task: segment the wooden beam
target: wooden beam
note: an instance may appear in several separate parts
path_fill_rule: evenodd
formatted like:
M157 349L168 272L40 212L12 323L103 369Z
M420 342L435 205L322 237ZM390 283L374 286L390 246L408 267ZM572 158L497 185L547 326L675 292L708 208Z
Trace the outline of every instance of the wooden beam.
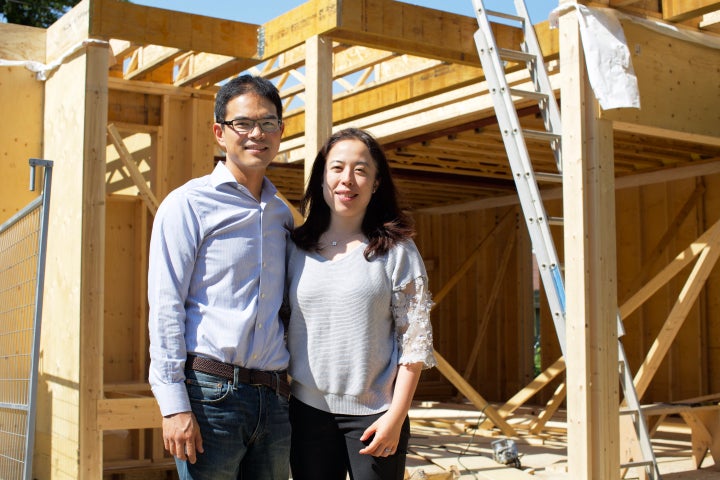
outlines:
M355 2L339 2L338 27L331 35L337 41L361 45L442 60L447 62L475 66L480 65L476 47L472 37L478 27L476 18L433 9L415 6L399 2L390 2L382 0L364 0ZM495 24L493 28L499 47L518 49L521 39L518 29L502 24ZM546 58L557 56L557 32L548 28L547 21L536 26L542 50Z
M708 31L716 33L720 33L720 10L716 10L716 11L705 14L699 24L699 29Z
M665 267L619 307L619 316L624 320L645 302L649 298L681 271L691 263L699 255L703 252L706 247L718 233L720 230L720 221L718 221L689 246L681 252Z
M667 21L676 22L680 22L694 17L698 17L704 14L720 9L720 2L713 0L662 0L662 5L663 19Z
M707 163L666 169L652 172L629 175L616 178L615 185L616 189L632 188L640 186L648 185L720 173L720 161L712 161ZM420 209L419 212L435 214L454 213L473 210L480 210L518 204L519 200L516 194L506 196L475 200L459 204L440 207L431 207ZM544 201L562 198L562 188L553 188L541 191Z
M187 86L199 88L204 88L209 87L221 81L246 70L257 64L257 61L253 59L245 59L221 55L198 52L183 58L180 62L180 67L178 73L173 82L174 86L183 87Z
M553 395L546 405L545 409L539 414L537 418L532 424L529 430L531 434L540 434L547 423L557 411L567 396L567 382L562 382L556 389Z
M499 414L506 417L523 405L535 395L543 388L565 371L565 361L563 357L560 357L534 379L525 387L518 392L501 407L498 410Z
M152 396L146 397L139 396L135 397L107 399L100 399L97 403L97 424L99 429L103 431L110 430L143 429L146 428L159 428L162 424L162 417L156 401Z
M506 435L511 437L516 435L515 429L502 418L497 412L453 367L436 351L434 352L438 364L437 368L472 404L486 415L490 421Z
M301 45L305 39L315 35L330 37L338 42L377 48L383 50L429 57L452 63L459 63L471 66L479 66L479 60L472 36L477 27L477 21L471 17L403 3L380 0L366 0L355 2L342 2L338 0L309 0L296 8L262 25L259 31L259 58L265 60ZM559 50L556 31L550 29L546 21L535 26L546 59L557 57ZM518 46L520 39L517 30L505 25L498 25L496 33L500 46Z
M107 130L111 140L116 149L123 164L128 171L133 182L138 189L139 194L145 203L147 207L154 216L157 211L159 203L142 174L139 170L135 161L125 145L119 132L114 124L108 124Z
M481 69L456 65L445 65L431 70L412 74L406 77L360 90L353 94L336 99L332 103L333 118L335 124L357 120L362 117L374 114L387 114L388 108L396 108L445 92L451 92L465 86L476 84L482 80ZM287 118L286 131L286 137L294 137L306 133L304 121L305 112L300 112Z
M212 90L202 90L186 87L178 87L171 85L140 81L130 81L118 78L108 78L108 89L115 90L139 93L145 95L153 95L186 98L199 98L214 101L215 92Z
M718 222L710 232L707 243L703 248L696 262L662 328L652 345L642 364L638 370L634 380L639 398L644 394L671 345L680 328L683 324L688 314L720 256L720 222Z
M150 44L183 50L218 54L244 58L258 58L258 25L144 6L116 0L92 0L89 4L89 37L108 40L112 38L125 40L143 45Z
M262 54L260 58L264 60L303 44L305 40L317 35L326 35L337 27L338 19L338 6L339 0L309 0L292 10L263 24L260 33L262 39L261 46Z
M133 69L125 72L124 78L129 80L134 79L150 80L154 79L163 83L172 83L172 61L184 53L181 49L171 48L154 45L148 45L139 49L139 60ZM152 76L153 72L157 72L159 70L167 71L165 77L161 81Z
M715 147L720 146L720 136L715 134L697 133L677 130L674 128L666 128L659 126L635 123L635 121L623 121L617 120L613 122L615 130L627 133L677 140L685 142L696 143ZM608 116L614 115L610 113Z

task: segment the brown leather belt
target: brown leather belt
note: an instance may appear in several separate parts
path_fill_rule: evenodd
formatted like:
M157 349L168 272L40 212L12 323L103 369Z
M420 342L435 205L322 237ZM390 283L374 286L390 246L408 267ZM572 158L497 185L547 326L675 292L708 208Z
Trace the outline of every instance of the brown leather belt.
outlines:
M237 378L238 382L250 385L262 385L270 388L277 393L287 398L290 396L290 388L286 371L269 371L249 369L242 367L218 361L208 358L189 354L187 357L186 368L212 375L218 376L228 380L233 381Z

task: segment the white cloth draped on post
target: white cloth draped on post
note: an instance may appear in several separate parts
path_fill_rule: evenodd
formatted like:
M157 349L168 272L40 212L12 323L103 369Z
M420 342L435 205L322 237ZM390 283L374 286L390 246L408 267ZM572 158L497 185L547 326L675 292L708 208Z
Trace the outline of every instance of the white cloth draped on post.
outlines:
M622 27L616 12L611 9L591 8L576 4L565 4L551 11L549 20L551 28L557 28L559 15L570 9L576 8L589 81L595 95L604 110L620 108L640 108L640 98L637 80L633 68L630 53Z

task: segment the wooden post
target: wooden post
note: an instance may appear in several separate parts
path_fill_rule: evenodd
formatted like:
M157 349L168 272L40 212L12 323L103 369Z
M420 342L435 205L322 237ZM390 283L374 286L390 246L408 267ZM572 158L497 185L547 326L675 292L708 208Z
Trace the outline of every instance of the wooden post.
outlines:
M38 442L34 472L35 478L53 478L59 475L85 480L103 478L103 435L97 424L97 403L103 393L103 323L104 319L105 191L108 95L108 47L89 45L62 64L45 83L44 157L55 161L53 180L53 200L50 207L48 258L45 287L40 376L44 380L39 387L37 432ZM48 30L48 45L68 35L59 21ZM81 8L74 9L66 21L73 22L78 30L88 21Z
M319 149L331 133L332 127L332 39L316 35L307 39L306 44L305 108L305 186L309 178L313 161Z
M561 17L560 26L563 133L564 179L563 188L565 227L564 233L567 310L567 381L569 477L574 480L615 479L619 478L619 415L616 269L613 136L611 122L599 119L598 106L588 82L577 19L574 11Z

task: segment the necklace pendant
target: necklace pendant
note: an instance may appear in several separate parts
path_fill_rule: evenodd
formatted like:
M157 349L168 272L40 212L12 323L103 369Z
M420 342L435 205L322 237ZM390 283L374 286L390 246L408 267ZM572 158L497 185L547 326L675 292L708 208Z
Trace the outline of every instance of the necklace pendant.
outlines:
M336 241L331 241L331 245L333 246L337 246L338 242Z

